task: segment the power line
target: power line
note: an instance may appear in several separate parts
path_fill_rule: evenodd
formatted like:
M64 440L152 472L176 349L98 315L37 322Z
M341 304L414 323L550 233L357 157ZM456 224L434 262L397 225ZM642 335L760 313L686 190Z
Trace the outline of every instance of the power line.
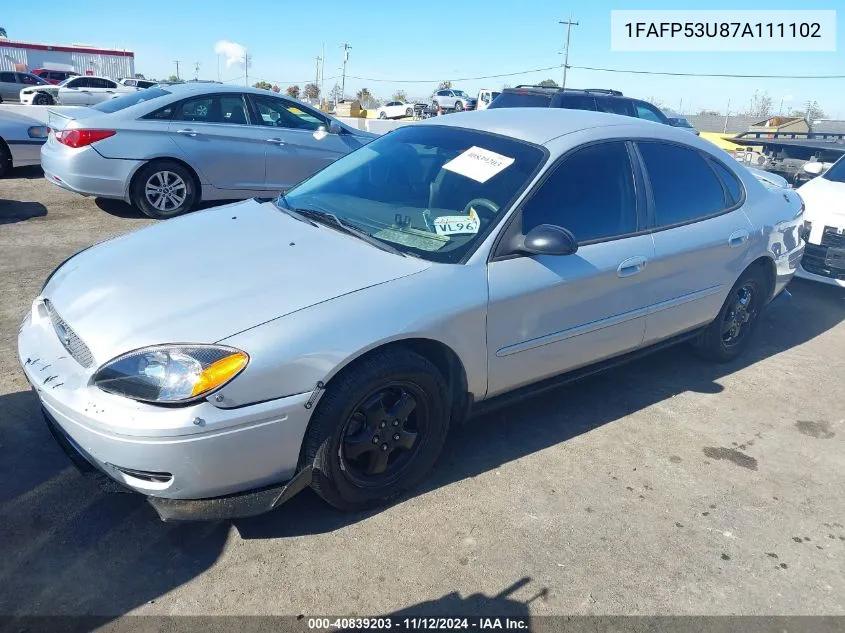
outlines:
M349 75L346 77L363 81L380 82L407 83L438 83L442 81L449 81L456 82L516 76L530 73L561 69L563 66L558 64L553 66L509 73L472 77L437 79L396 79L374 78L367 78ZM569 67L574 68L574 66Z
M578 69L605 72L633 74L673 76L706 77L729 78L748 78L771 79L844 79L845 75L784 75L762 74L743 74L721 73L694 73L636 70L603 68L599 67L577 66L572 65L568 67Z

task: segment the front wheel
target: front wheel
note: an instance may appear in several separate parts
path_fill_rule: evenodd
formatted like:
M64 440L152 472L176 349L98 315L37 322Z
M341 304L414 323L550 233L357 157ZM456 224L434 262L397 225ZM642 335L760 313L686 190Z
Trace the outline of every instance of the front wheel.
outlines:
M54 104L54 100L51 95L44 93L39 93L34 96L33 101L33 105L44 105L46 106Z
M387 117L386 112L382 111L383 112L379 113L379 118L382 119L386 119Z
M198 197L192 174L182 165L172 161L163 160L152 162L143 167L135 179L130 196L132 204L147 216L157 219L165 219L185 213L193 207Z
M728 362L740 356L747 348L757 327L761 312L766 300L765 294L766 282L759 269L746 270L730 291L717 317L694 341L694 345L699 354L706 359L717 362Z
M409 117L413 116L414 112L413 108L407 108L405 112L405 114L408 118Z
M461 101L457 101L455 104L454 108L456 112L460 112L460 111L464 110L464 105Z
M329 504L339 509L352 511L387 503L418 483L433 467L441 451L449 427L449 408L446 396L447 388L443 377L431 362L410 350L396 348L373 353L341 373L331 381L312 418L303 446L304 464L314 464L312 488Z

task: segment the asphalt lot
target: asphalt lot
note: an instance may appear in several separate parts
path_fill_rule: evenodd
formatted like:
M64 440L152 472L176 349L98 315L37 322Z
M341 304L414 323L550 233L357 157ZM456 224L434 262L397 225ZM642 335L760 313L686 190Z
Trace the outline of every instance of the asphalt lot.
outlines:
M334 512L308 491L271 514L233 524L163 524L139 496L106 494L77 474L48 433L16 359L16 329L45 277L64 258L89 244L151 223L124 205L79 197L47 184L38 169L19 170L0 185L0 485L0 614L212 614L373 615L409 611L446 614L481 612L559 614L845 614L845 401L842 390L845 362L845 292L796 280L789 286L794 298L767 312L750 354L731 365L715 366L696 360L686 348L677 348L468 423L453 432L434 475L407 499L383 511L349 515ZM508 598L495 596L519 582Z

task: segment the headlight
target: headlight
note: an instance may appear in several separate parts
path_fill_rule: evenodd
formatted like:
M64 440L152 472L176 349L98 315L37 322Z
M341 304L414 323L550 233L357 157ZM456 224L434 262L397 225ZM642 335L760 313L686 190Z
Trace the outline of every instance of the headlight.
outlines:
M250 359L245 352L229 347L214 345L195 345L185 344L152 346L124 354L102 366L94 375L92 383L105 391L140 401L156 403L183 403L193 401L221 387L242 371Z

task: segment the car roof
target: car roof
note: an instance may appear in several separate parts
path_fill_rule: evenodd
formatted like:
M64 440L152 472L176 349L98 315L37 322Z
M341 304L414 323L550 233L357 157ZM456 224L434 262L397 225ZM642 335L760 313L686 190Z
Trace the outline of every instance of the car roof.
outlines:
M213 82L200 82L190 82L171 84L167 86L168 90L175 94L188 94L196 92L206 92L211 88L214 92L227 93L239 93L266 94L276 95L277 93L263 89L237 85L224 84Z
M657 126L662 129L671 127L663 124L626 116L592 111L555 108L521 108L517 107L468 111L427 119L418 124L423 125L441 125L459 127L496 133L536 144L544 144L557 137L586 129L602 127L623 126L648 135Z

